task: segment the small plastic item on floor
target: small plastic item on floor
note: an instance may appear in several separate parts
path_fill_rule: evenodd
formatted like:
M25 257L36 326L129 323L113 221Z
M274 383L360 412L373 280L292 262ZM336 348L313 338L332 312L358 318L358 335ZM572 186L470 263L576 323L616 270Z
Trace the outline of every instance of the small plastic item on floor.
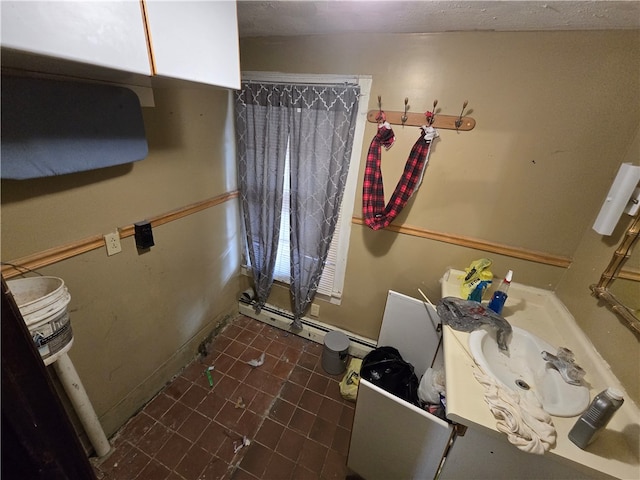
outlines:
M236 453L245 446L247 446L251 443L246 436L243 436L242 440L240 441L234 441L234 453Z
M265 358L265 353L263 352L259 358L251 360L245 363L255 368L256 367L258 367L264 364Z
M362 359L358 358L352 358L347 368L347 371L339 385L341 396L345 399L351 401L356 401L360 377L360 371L362 363Z
M236 410L238 408L245 408L246 405L245 404L243 400L242 396L239 396L236 401L235 406Z
M213 379L211 373L212 370L214 370L214 367L212 366L205 368L205 373L207 377L210 387L213 387L214 385Z

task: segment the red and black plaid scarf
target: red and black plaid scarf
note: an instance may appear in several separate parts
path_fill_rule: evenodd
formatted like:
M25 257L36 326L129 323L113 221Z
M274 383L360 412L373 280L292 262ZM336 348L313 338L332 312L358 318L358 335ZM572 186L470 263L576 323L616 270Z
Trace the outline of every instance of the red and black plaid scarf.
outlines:
M420 136L414 145L405 165L404 172L397 185L389 203L385 205L381 166L381 147L390 148L395 139L392 129L384 125L380 125L377 133L372 141L368 152L363 184L363 215L365 223L374 230L382 229L388 226L402 210L413 193L420 180L428 156L431 140L426 140L422 128Z

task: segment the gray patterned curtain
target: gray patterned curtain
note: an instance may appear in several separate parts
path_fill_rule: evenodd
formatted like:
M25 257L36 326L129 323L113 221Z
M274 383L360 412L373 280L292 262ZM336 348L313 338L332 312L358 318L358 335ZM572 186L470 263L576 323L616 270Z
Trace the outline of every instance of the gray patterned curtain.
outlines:
M244 82L236 97L236 132L238 144L239 172L239 183L249 254L256 286L257 311L264 305L271 289L279 236L285 156L289 144L291 199L290 239L291 249L291 293L293 301L294 328L302 328L301 319L315 295L335 228L348 172L357 112L359 89L358 85L303 85Z
M236 125L238 168L238 178L248 253L252 269L257 299L255 310L260 312L271 291L278 244L282 202L285 161L288 137L290 93L281 85L246 83L236 94Z
M294 88L294 109L291 115L290 145L291 195L291 293L293 301L294 328L302 328L300 320L315 296L335 229L348 173L358 104L359 86L300 86Z

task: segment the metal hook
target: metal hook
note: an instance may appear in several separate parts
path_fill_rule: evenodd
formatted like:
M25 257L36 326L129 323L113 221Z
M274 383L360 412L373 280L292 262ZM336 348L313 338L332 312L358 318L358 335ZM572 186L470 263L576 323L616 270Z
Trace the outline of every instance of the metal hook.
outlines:
M425 114L427 122L427 124L430 128L434 122L436 114L436 107L438 103L438 102L437 98L433 103L433 108L432 112L426 112Z
M376 121L378 121L380 123L385 121L385 116L382 110L381 104L382 106L381 99L381 95L378 95L378 101L379 113L377 117L376 116Z
M458 130L462 124L463 123L462 118L464 111L466 108L468 104L468 100L465 100L463 104L463 106L458 119L455 122L456 130Z
M404 125L408 119L407 112L409 108L408 101L408 97L405 97L404 102L404 113L401 119L402 126L404 127Z

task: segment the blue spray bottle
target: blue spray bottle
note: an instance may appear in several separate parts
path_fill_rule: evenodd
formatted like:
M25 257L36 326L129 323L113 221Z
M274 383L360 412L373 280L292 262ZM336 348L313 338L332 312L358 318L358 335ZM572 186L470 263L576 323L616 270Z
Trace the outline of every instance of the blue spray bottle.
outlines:
M509 270L498 288L494 293L487 307L498 314L501 314L503 308L506 300L508 296L508 291L511 281L513 272Z

